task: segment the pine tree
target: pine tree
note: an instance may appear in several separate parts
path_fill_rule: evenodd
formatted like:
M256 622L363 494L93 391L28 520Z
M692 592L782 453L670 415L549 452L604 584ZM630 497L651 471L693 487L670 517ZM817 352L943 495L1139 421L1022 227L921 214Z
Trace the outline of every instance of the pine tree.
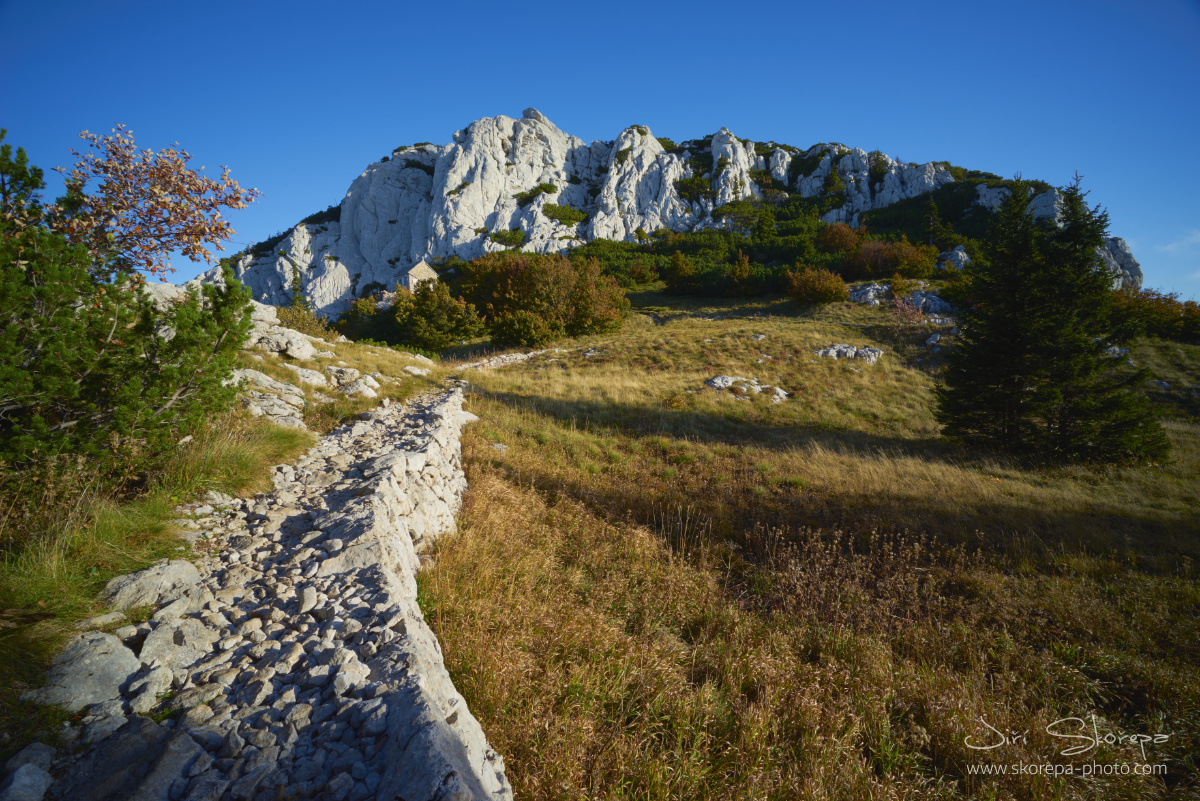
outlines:
M303 280L301 272L297 264L292 263L291 268L291 289L290 308L301 311L310 312L311 308L304 291Z
M1096 251L1107 231L1108 213L1087 206L1078 181L1063 190L1062 226L1036 222L1029 213L1031 187L1018 183L997 213L980 258L973 262L956 288L954 299L960 307L960 341L949 353L944 385L937 388L937 418L948 435L1013 451L1035 453L1062 460L1106 460L1165 457L1170 446L1140 389L1149 375L1105 354L1109 345L1127 341L1135 332L1116 326L1111 306L1112 275L1097 266Z

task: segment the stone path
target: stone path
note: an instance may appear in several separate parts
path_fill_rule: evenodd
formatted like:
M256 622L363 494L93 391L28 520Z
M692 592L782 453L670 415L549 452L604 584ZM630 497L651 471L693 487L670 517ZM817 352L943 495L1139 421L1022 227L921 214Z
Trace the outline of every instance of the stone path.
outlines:
M212 555L195 565L174 561L110 582L107 596L118 608L150 603L155 609L146 624L79 635L56 661L49 686L33 693L36 699L87 712L81 726L67 732L91 748L53 763L48 797L84 801L143 799L195 801L302 799L432 801L436 799L511 799L502 758L493 751L445 669L439 645L417 605L416 572L436 537L452 530L466 482L461 468L460 429L476 417L462 410L462 389L457 389L371 412L328 435L293 466L275 468L275 491L248 500L216 497L190 533L198 548L209 547Z

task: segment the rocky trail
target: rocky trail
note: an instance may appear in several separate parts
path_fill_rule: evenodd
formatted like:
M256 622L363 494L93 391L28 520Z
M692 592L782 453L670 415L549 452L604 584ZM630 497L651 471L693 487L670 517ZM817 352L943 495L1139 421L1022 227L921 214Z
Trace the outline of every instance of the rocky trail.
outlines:
M435 538L452 530L466 482L461 467L460 430L476 417L462 410L462 388L456 388L362 413L360 420L332 431L296 463L275 468L275 490L248 500L212 494L185 525L201 560L165 562L108 583L104 598L117 610L154 608L146 623L78 634L55 660L47 686L28 694L33 700L62 706L85 715L62 737L74 746L60 751L35 743L9 762L10 777L0 799L216 801L257 799L406 800L512 798L502 759L492 748L446 672L438 642L417 604L416 574ZM121 610L85 622L83 628L103 629L125 619Z

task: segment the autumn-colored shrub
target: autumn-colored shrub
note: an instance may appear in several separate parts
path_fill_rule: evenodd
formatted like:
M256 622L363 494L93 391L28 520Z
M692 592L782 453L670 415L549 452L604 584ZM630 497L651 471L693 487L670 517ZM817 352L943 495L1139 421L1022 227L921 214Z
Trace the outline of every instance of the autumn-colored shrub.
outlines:
M834 253L853 254L859 250L862 231L852 228L845 223L838 222L825 227L817 234L816 241L818 248L827 253Z
M788 295L798 304L822 304L849 300L849 292L842 278L833 272L808 266L802 266L799 270L788 273Z
M594 258L573 261L564 255L521 254L489 254L464 266L461 287L464 297L481 309L496 345L526 345L543 344L565 335L575 336L615 331L621 327L630 305L616 279L603 275L600 263Z
M277 309L279 324L307 335L333 341L338 335L327 319L319 316L304 306L295 305L287 307L281 307Z
M634 282L641 284L653 283L659 280L659 273L657 269L653 264L647 265L639 260L634 262L630 269L630 275Z
M917 288L916 283L905 279L898 271L893 274L890 283L890 289L894 298L900 298L912 294Z
M1200 308L1195 301L1179 301L1177 293L1164 293L1151 289L1134 290L1122 289L1112 292L1112 308L1116 323L1120 326L1129 326L1150 336L1192 343L1200 343Z
M873 278L887 275L894 272L909 278L924 278L932 275L935 267L938 252L936 247L925 245L912 245L903 235L899 242L863 241L855 254L847 254L846 261L848 272L856 277Z

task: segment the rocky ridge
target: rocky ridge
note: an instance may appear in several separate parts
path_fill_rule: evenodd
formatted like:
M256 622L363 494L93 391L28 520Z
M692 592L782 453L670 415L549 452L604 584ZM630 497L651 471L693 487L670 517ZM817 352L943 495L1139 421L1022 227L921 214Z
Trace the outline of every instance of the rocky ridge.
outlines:
M352 183L337 212L317 222L299 224L262 251L241 256L234 271L261 302L279 305L290 299L293 267L299 267L310 304L325 315L337 316L355 298L394 287L400 272L422 260L434 262L454 256L469 259L507 248L490 237L518 229L524 234L526 252L551 253L598 238L630 241L663 228L681 232L723 227L712 210L730 202L764 195L755 175L763 172L805 198L821 194L835 169L846 188L845 201L822 219L857 224L861 213L924 194L956 181L944 163L913 164L836 143L819 144L803 152L787 146L739 139L725 127L709 138L687 142L668 151L645 125L629 125L611 142L582 140L564 132L532 107L519 119L501 116L480 119L455 134L446 146L423 144L400 148L369 167ZM1121 270L1127 284L1140 286L1141 272L1123 240L1109 240L1106 261ZM696 177L710 178L711 193L692 198L681 196L675 181ZM568 206L589 215L583 223L560 222L548 205ZM1006 190L977 186L977 203L994 209ZM1057 213L1057 191L1040 195L1034 207L1043 217ZM218 267L201 276L204 281L220 280Z
M119 609L147 605L155 607L147 623L81 634L56 658L47 687L29 693L32 699L86 712L80 727L65 731L91 749L46 765L19 765L23 784L43 793L52 775L49 798L192 800L306 798L360 801L367 798L490 799L512 797L501 757L494 752L445 670L439 646L417 603L416 574L432 542L453 527L464 486L458 432L475 417L462 410L462 388L363 413L359 421L332 431L294 465L279 465L274 472L275 490L248 500L212 495L209 503L194 507L193 539L211 554L194 565L178 559L109 582L105 598ZM84 624L112 624L112 613Z

